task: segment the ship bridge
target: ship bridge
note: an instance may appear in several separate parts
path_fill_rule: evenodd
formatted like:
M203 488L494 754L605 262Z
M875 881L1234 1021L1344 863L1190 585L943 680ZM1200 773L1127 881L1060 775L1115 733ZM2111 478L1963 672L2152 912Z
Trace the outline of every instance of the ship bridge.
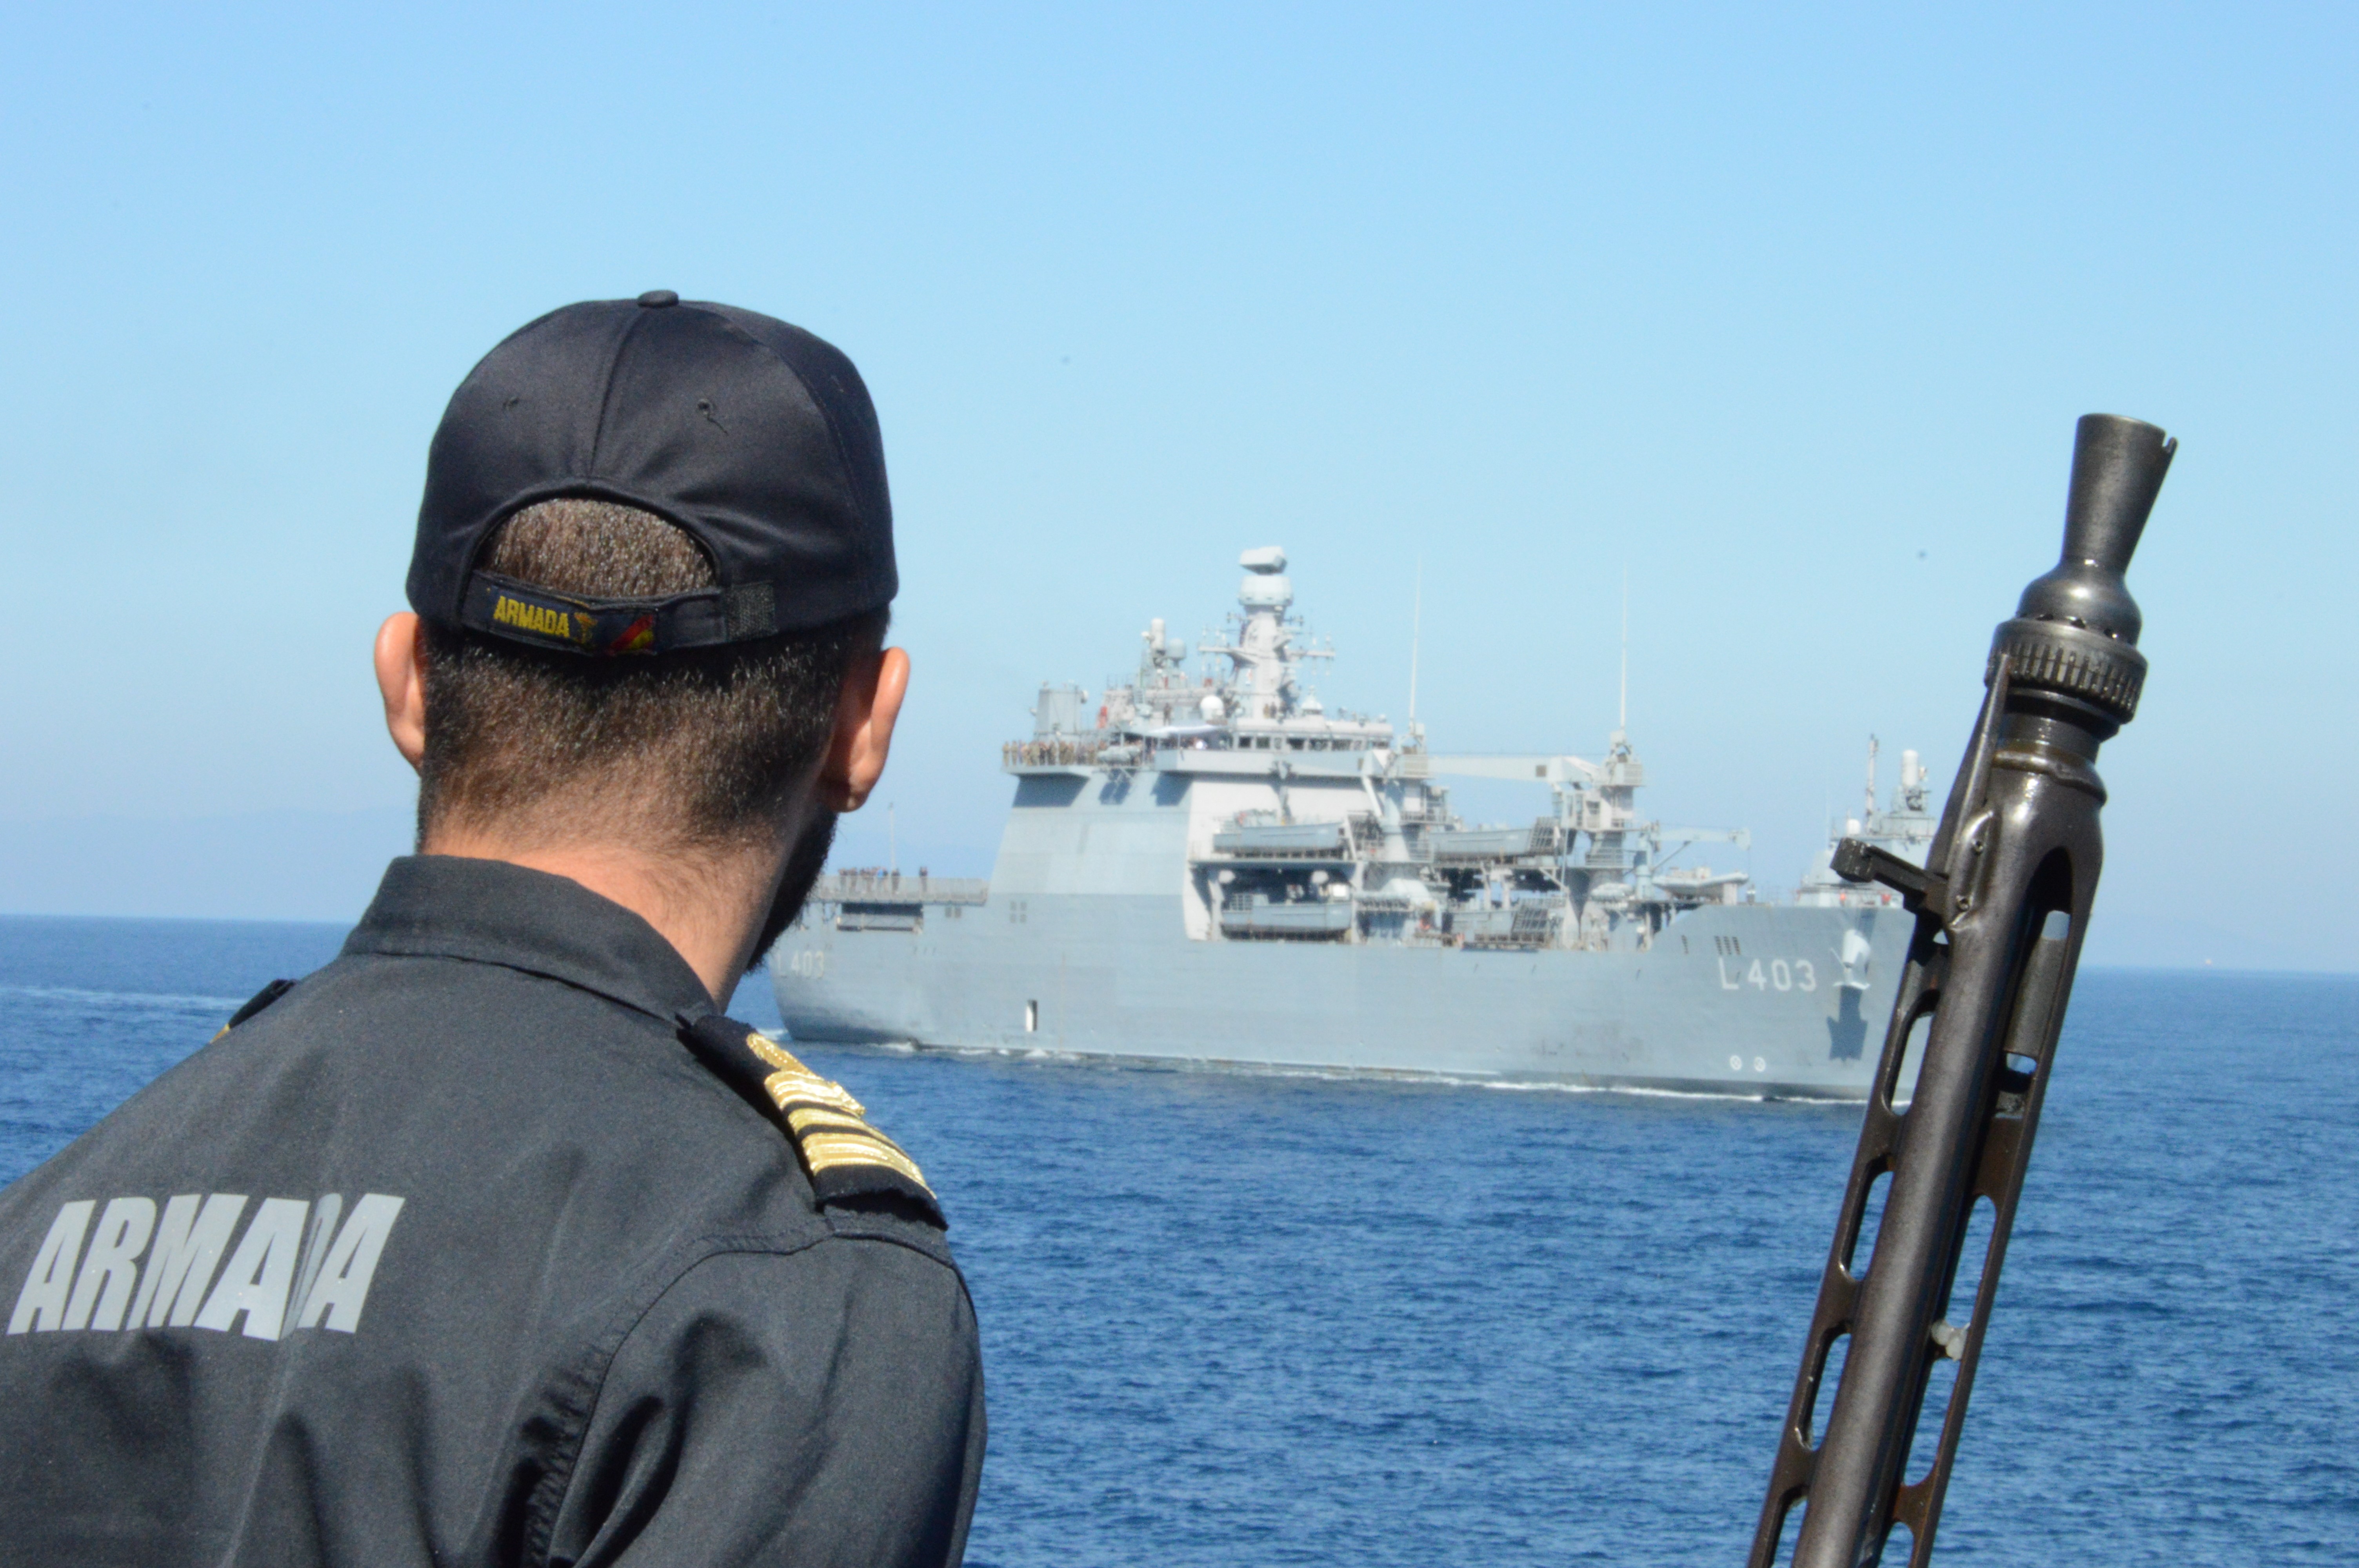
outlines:
M1145 629L1136 671L1108 680L1096 701L1077 684L1041 687L1030 739L1007 742L1002 764L1023 783L1003 858L1010 871L1069 888L1125 886L1164 864L1147 810L1170 812L1188 935L1201 940L1388 941L1450 946L1597 946L1647 942L1682 910L1741 898L1750 875L1673 862L1690 845L1717 840L1749 849L1745 830L1667 828L1637 809L1646 769L1619 729L1598 761L1569 753L1450 755L1429 752L1414 721L1399 732L1385 716L1328 709L1310 682L1310 666L1334 655L1298 618L1284 549L1270 546L1244 552L1237 605L1222 631L1190 648L1157 618ZM1548 814L1509 826L1468 826L1451 810L1445 779L1522 781L1548 791ZM1062 815L1044 817L1030 808L1053 804Z

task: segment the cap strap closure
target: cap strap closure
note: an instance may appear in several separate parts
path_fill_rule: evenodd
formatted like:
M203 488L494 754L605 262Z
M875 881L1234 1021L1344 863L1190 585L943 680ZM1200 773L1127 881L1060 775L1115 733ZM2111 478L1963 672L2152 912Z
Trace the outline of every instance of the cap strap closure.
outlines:
M472 629L527 644L595 657L658 654L687 648L719 645L768 633L770 616L748 611L745 589L701 589L668 596L634 599L595 599L560 593L480 569L470 576L461 609L461 622Z

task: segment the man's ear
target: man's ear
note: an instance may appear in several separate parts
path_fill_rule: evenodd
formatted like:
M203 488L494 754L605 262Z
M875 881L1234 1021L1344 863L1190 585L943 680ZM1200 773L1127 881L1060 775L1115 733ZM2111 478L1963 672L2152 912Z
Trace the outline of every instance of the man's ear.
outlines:
M910 665L906 651L897 647L855 662L839 695L832 734L818 781L821 800L831 811L856 811L874 789L885 767L896 722L907 691Z
M380 628L375 642L375 670L383 699L387 730L399 754L415 769L421 765L425 743L424 661L422 630L418 615L403 611L389 616Z

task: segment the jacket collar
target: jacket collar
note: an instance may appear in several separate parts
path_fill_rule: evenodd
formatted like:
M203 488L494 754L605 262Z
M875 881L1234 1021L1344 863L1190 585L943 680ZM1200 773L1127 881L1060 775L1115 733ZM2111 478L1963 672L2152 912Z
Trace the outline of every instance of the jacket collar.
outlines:
M370 906L344 945L343 954L442 957L497 965L575 985L672 1024L715 1011L699 978L667 939L638 914L567 878L492 860L422 855L393 860Z

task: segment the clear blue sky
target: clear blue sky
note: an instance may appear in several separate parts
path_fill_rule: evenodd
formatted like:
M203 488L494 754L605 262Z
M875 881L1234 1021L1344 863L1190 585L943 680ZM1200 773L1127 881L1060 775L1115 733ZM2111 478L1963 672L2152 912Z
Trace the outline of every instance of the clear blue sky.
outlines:
M1972 715L1988 629L2055 551L2073 418L2094 408L2154 419L2185 443L2133 574L2154 665L2145 715L2108 750L2110 864L2095 937L2105 958L2359 965L2351 695L2358 13L2346 8L2061 6L1962 9L1173 6L235 8L16 7L0 59L0 290L13 317L0 391L0 576L11 601L0 700L0 909L351 915L411 797L375 716L366 648L399 594L427 438L451 386L505 331L559 302L664 287L782 314L834 340L862 364L883 412L905 569L899 626L919 673L891 781L904 862L983 870L1009 791L995 764L1043 677L1103 683L1154 614L1190 637L1228 605L1243 546L1286 545L1303 611L1341 653L1322 696L1401 715L1416 562L1426 571L1421 708L1438 749L1597 750L1614 717L1617 599L1629 579L1632 729L1668 820L1750 826L1762 883L1787 888L1856 784L1866 734L1926 751L1946 779ZM852 859L882 859L881 819L846 835Z

